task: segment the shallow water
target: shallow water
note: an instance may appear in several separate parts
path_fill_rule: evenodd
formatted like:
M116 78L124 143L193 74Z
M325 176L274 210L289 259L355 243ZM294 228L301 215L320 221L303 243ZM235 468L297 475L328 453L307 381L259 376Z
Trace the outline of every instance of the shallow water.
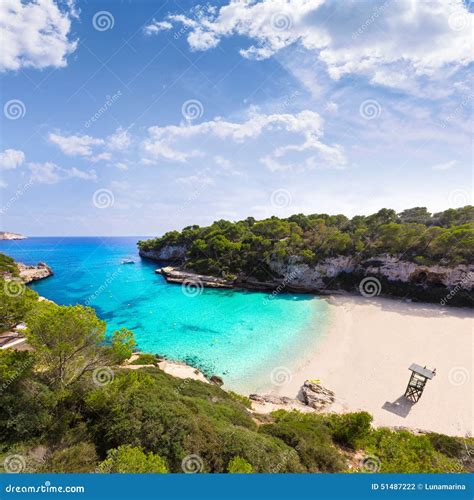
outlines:
M188 362L210 373L223 376L227 387L244 392L255 390L267 390L289 375L297 359L305 355L309 344L313 345L324 332L328 321L328 306L324 300L308 295L280 294L273 298L264 293L227 290L184 290L180 285L170 285L159 275L154 272L159 264L140 259L136 246L137 238L79 238L30 238L26 240L0 242L0 251L28 264L44 261L53 268L54 276L31 285L38 293L60 304L85 304L95 308L99 317L107 321L109 332L122 327L133 329L139 349ZM123 258L133 258L134 264L120 264Z

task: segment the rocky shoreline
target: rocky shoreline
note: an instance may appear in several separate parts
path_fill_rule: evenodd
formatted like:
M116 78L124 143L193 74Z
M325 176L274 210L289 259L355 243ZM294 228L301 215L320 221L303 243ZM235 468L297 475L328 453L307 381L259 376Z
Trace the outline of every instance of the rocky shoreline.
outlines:
M170 266L156 269L156 273L160 274L165 278L168 283L182 284L184 285L214 288L234 288L233 282L220 278L202 275L191 272L184 271L178 268Z
M363 260L358 257L342 256L326 259L312 266L304 263L299 258L292 258L289 262L269 261L269 267L275 278L265 281L245 276L238 276L234 279L229 279L199 274L185 268L186 258L186 248L176 245L171 245L158 251L139 251L141 257L169 265L156 270L170 283L184 284L195 283L202 287L219 288L236 288L270 292L274 295L282 292L330 295L346 292L357 293L369 298L377 296L398 297L408 300L464 307L474 307L474 264L450 266L436 265L423 265L401 259L396 256L385 255Z
M25 284L35 281L47 278L54 274L51 268L46 264L41 262L34 266L29 266L22 263L17 263L18 268L20 277Z

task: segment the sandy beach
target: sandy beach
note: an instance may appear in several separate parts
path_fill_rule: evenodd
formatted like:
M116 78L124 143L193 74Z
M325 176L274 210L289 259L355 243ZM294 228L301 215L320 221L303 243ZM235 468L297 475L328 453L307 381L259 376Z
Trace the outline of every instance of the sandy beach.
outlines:
M373 414L375 426L398 426L464 436L473 433L473 325L474 313L467 309L458 309L425 304L415 304L386 299L368 299L361 297L332 297L328 299L330 307L330 329L318 344L310 359L294 369L290 380L273 392L282 395L295 397L305 379L320 379L322 385L336 392L336 401L328 411L341 412L365 410ZM413 363L436 369L437 373L433 380L428 382L423 395L415 405L408 404L403 396L410 374L408 367Z

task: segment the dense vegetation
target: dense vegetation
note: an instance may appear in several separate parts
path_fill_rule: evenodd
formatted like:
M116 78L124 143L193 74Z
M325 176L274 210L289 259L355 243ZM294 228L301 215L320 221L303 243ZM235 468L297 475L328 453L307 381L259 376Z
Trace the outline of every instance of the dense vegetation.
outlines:
M342 255L360 256L361 260L387 254L395 255L420 264L438 263L451 265L472 263L474 259L474 205L432 214L423 207L408 209L398 214L392 209L383 209L371 216L356 216L350 219L342 215L315 214L311 215L298 214L285 219L273 217L258 222L252 217L235 223L220 219L209 227L189 226L180 231L172 231L159 238L139 242L139 248L144 251L159 250L168 245L183 245L186 249L186 266L198 272L221 276L251 275L263 279L272 275L268 263L271 259L286 262L292 257L309 264L314 264L327 258Z
M400 472L451 472L468 470L466 447L473 441L434 434L422 436L371 427L371 416L364 412L341 415L303 414L280 411L268 416L259 416L248 412L249 400L224 390L215 385L171 377L156 367L129 370L122 365L134 348L133 334L124 328L106 339L104 322L98 319L92 309L80 306L63 306L32 300L35 292L25 291L30 297L25 303L21 297L12 298L13 302L0 302L0 314L15 317L10 322L26 321L28 343L34 348L30 351L0 350L0 461L7 469L15 459L24 472L195 472L249 473L254 472L337 472L350 470ZM141 356L143 361L154 361L150 356ZM6 283L0 280L0 289Z
M0 278L6 275L13 276L18 276L19 272L15 261L14 259L0 252Z

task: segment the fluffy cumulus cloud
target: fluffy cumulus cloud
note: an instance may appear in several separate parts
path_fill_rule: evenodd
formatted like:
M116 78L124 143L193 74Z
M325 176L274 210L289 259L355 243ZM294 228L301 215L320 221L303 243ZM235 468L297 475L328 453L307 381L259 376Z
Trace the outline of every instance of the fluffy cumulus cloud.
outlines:
M73 134L69 135L58 132L50 133L48 137L49 141L59 147L62 152L69 156L74 156L86 158L91 161L96 162L102 160L111 160L112 156L112 152L118 152L128 150L132 144L132 138L128 131L118 128L114 133L110 135L105 139L94 137L89 135Z
M70 168L64 168L50 162L46 162L44 163L29 163L28 167L31 173L31 180L41 184L55 184L66 179L75 178L85 180L96 180L97 176L95 170L86 171L80 170L74 167Z
M61 8L54 0L38 0L32 1L10 0L1 0L0 5L0 38L2 42L2 49L0 53L0 71L17 70L26 67L41 69L48 67L63 67L67 65L67 56L77 48L77 41L71 38L71 19L76 15L72 2L63 2Z
M297 44L313 55L314 59L324 64L331 78L336 80L348 74L362 75L375 84L410 90L416 78L435 79L469 64L474 58L472 47L472 21L474 14L469 12L463 0L432 0L428 2L408 0L387 0L383 2L364 0L341 2L337 0L232 0L223 7L197 7L191 15L169 15L164 22L184 25L189 33L187 39L192 50L206 50L216 47L223 38L236 35L248 38L250 42L239 51L243 57L255 59L266 59L288 47ZM150 25L148 33L155 33Z
M62 152L70 156L82 156L87 157L92 156L94 146L104 145L104 140L95 138L88 135L63 135L56 133L49 133L49 140L60 148Z
M329 145L322 142L322 118L315 112L306 110L296 114L262 114L251 110L248 118L241 122L233 122L218 118L210 121L194 125L168 126L155 126L148 129L149 137L143 141L142 147L149 159L161 159L178 162L186 162L189 158L205 154L197 149L183 148L184 145L192 144L192 140L207 141L215 140L224 145L230 142L243 145L257 141L265 134L262 142L272 144L271 151L259 160L271 170L289 170L296 166L288 159L295 154L304 156L304 160L299 164L305 167L330 166L339 166L344 165L345 159L342 149L337 145ZM283 136L276 139L276 135L283 132ZM219 144L213 145L213 149L219 148ZM222 165L222 156L218 155L219 159ZM273 141L279 145L273 145Z
M22 165L25 159L25 155L22 151L11 149L7 149L0 153L0 169L8 170L17 168L18 166Z

